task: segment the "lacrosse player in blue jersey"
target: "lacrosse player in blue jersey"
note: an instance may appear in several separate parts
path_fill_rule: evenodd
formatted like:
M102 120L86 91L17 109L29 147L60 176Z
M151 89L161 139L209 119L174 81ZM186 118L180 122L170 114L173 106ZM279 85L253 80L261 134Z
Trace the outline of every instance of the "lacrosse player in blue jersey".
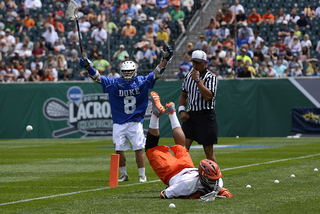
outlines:
M115 147L116 154L120 154L120 162L119 167L121 175L120 174L119 182L128 181L129 177L126 168L126 158L124 154L124 150L131 150L129 142L131 143L136 156L136 161L139 172L139 181L144 182L148 181L145 175L145 156L143 150L145 147L145 139L142 124L148 104L148 90L153 88L156 80L161 77L166 68L167 64L171 61L173 54L173 50L170 46L166 46L161 52L162 58L160 63L153 72L146 76L137 76L137 67L134 61L126 61L122 63L120 70L121 78L109 78L105 76L101 76L97 70L92 67L92 63L88 58L80 59L80 66L85 68L88 72L91 78L96 82L101 84L104 93L109 93L109 96L113 121L113 140Z

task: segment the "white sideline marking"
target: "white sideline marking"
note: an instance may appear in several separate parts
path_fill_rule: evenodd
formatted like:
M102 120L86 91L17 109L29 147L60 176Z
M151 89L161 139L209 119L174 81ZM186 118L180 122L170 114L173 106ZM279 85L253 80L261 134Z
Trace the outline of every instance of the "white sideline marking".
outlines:
M68 193L59 194L55 195L47 196L35 198L22 200L10 202L2 203L0 203L0 206L14 204L25 202L40 200L45 199L71 195L89 192L93 192L103 190L109 189L112 187L102 187L104 188L100 188L88 190L79 191ZM267 164L292 160L307 158L311 157L318 156L320 155L320 153L318 154L304 156L293 158L282 159L278 160L265 162L261 163L252 164L241 166L223 169L220 171L226 171L236 169L249 167L254 166ZM151 183L160 181L162 180L152 180L154 181L150 181L142 183L136 183L119 186L120 187L122 187L133 186L147 183Z
M295 86L296 86L297 89L301 91L300 92L304 94L318 109L320 107L320 103L304 88L292 77L291 77L289 78L288 78L291 83Z

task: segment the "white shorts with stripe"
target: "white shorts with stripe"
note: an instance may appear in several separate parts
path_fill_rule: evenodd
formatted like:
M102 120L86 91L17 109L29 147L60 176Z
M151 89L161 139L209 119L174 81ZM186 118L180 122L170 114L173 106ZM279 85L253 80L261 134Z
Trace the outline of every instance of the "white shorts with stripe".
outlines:
M117 151L122 151L129 150L131 149L130 142L132 145L132 147L134 151L142 149L146 148L145 147L146 140L143 131L143 126L141 122L126 122L128 123L120 124L113 124L113 140L116 152Z

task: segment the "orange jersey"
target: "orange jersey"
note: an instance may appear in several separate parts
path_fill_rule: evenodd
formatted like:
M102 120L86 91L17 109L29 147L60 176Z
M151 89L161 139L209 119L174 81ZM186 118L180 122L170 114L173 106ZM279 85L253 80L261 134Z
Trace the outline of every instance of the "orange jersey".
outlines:
M227 22L228 24L230 22L233 17L235 17L235 15L233 12L231 17L227 16L225 16L223 20Z
M258 15L257 12L255 15L251 14L249 14L248 19L248 23L256 23L260 21L261 21L261 17L259 13Z
M170 179L181 171L186 168L194 168L194 165L187 149L179 145L174 145L169 148L174 152L175 158L170 152L168 146L162 146L158 146L148 149L146 153L148 160L154 171L163 182L164 184L169 185Z
M264 14L262 18L263 19L264 19L266 23L269 23L270 20L274 20L274 16L271 14L267 15L269 14Z

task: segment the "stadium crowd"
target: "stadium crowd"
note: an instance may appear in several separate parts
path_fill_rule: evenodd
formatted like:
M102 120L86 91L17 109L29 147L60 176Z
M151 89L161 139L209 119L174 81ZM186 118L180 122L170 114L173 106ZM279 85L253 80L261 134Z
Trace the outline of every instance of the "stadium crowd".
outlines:
M207 54L208 68L216 74L220 79L224 79L237 77L241 78L245 77L249 78L260 77L275 77L320 76L318 65L318 60L320 52L320 43L318 35L320 20L320 6L313 10L311 4L306 3L299 12L296 7L292 7L290 13L285 14L283 7L278 7L278 14L272 14L272 9L266 6L265 1L254 1L253 6L250 11L238 2L240 0L234 0L233 5L228 5L223 2L222 8L218 10L217 14L211 18L195 46L191 43L188 43L188 47L179 66L179 70L176 74L176 78L183 79L186 73L192 69L192 65L189 61L193 50L202 50ZM257 8L254 7L260 4L261 6L265 6L265 13L261 14L257 13ZM312 33L312 41L309 39Z
M170 40L179 33L185 31L185 13L193 10L194 0L131 0L127 1L121 0L101 0L96 2L85 0L75 0L79 7L79 24L84 50L84 56L93 61L93 66L102 73L112 77L118 77L117 70L122 61L131 60L139 62L140 66L146 63L150 66L158 60L160 51L165 44L170 44ZM80 71L78 63L81 56L79 46L79 38L75 22L70 20L65 11L67 6L64 0L45 1L41 0L2 0L0 6L0 82L25 82L82 80L90 81L86 72ZM111 48L109 54L107 42L110 43ZM107 56L111 56L111 62L106 61ZM143 12L148 10L148 15ZM173 23L178 25L168 26Z

